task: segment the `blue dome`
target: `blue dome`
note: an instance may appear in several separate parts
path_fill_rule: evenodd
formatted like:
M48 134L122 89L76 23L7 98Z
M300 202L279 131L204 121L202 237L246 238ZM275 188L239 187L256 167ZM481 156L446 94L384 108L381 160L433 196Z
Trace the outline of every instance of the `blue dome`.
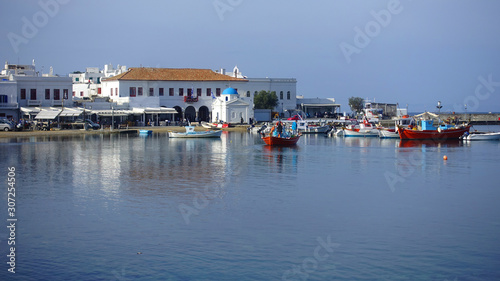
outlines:
M232 88L228 88L224 90L222 94L225 95L236 95L238 94L236 89Z

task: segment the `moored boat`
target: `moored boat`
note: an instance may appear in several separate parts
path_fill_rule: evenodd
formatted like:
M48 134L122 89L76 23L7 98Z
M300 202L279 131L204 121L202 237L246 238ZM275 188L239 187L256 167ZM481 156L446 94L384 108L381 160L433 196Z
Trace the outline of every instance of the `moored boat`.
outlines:
M262 139L267 145L276 146L287 146L296 145L296 144L300 138L300 135L289 137L274 137L269 135L267 136L263 136Z
M346 137L378 137L379 135L379 131L376 127L376 126L366 120L365 120L361 123L356 122L358 121L354 121L357 123L348 125L344 128L343 129L345 138Z
M213 131L209 130L205 131L194 131L195 127L193 126L185 126L186 132L168 132L168 136L171 138L220 138L222 132L221 130Z
M268 134L261 132L262 139L267 145L276 146L288 146L295 145L301 137L301 133L293 130L287 130L286 126L279 120L276 125L271 128Z
M418 130L417 127L411 128L405 128L401 126L398 129L399 135L401 140L446 140L459 139L464 133L469 131L471 125L461 125L457 126L449 125L442 125L438 127L433 126L433 120L422 120Z
M460 138L464 140L470 141L481 140L500 140L500 132L465 132Z

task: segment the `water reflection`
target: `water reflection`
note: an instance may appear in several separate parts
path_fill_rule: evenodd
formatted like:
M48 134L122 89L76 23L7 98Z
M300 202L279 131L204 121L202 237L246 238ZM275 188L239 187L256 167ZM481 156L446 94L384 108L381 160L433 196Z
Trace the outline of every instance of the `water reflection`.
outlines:
M262 151L263 152L262 157L264 163L270 171L274 172L283 173L289 173L296 174L299 160L299 156L300 146L289 146L285 147L264 145Z
M457 147L461 145L463 143L459 140L443 140L439 141L433 140L399 140L399 147Z

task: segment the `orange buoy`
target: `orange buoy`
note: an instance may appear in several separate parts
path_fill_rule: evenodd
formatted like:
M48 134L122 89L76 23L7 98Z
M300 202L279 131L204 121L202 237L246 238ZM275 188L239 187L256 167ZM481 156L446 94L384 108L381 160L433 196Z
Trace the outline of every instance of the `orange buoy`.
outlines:
M443 160L447 160L448 158L445 154L443 157Z

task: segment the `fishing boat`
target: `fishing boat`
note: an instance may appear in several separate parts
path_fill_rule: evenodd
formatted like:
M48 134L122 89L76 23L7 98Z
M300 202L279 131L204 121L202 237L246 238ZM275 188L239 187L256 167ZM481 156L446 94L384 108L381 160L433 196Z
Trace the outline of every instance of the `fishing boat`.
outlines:
M357 122L356 120L354 124L347 125L347 126L343 128L345 138L346 137L378 137L379 135L379 131L376 127L376 126L369 122L365 119L362 123Z
M465 132L460 138L467 141L486 140L500 140L500 132Z
M298 141L299 140L301 135L294 136L290 137L276 137L268 135L262 137L263 141L268 145L273 146L288 146L295 145Z
M282 122L278 122L276 126L273 126L270 130L268 134L264 133L261 133L261 137L264 142L268 145L273 146L288 146L295 145L301 137L301 133L297 133L293 131L287 131Z
M440 127L433 126L433 120L421 120L418 128L416 127L410 128L398 127L398 132L401 140L437 140L446 140L459 139L464 133L469 131L471 125L455 125L445 124L438 126Z
M204 131L198 131L198 132L194 130L196 128L193 126L185 126L186 132L173 132L169 131L167 135L171 138L220 138L222 131L220 130L214 131L210 130Z

